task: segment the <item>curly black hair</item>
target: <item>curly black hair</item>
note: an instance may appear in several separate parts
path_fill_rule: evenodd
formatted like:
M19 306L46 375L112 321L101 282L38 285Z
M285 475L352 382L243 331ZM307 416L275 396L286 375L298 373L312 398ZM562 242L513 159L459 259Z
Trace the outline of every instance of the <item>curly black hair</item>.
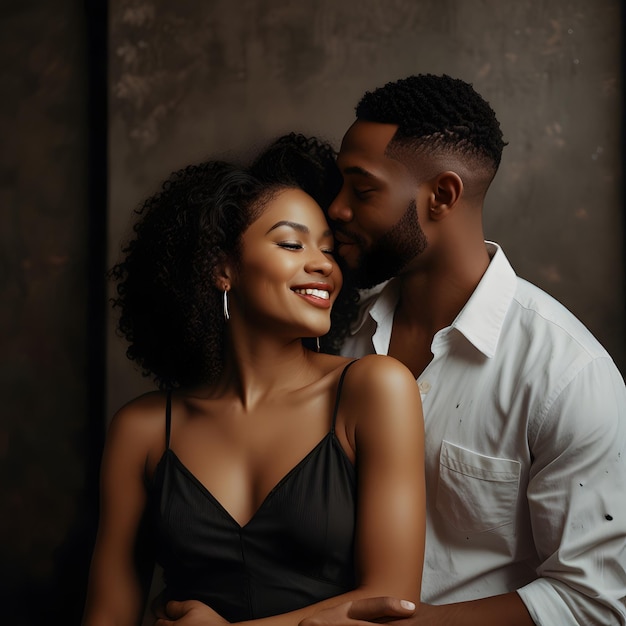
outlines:
M275 193L284 188L301 188L327 209L342 182L335 161L336 154L329 143L292 133L275 139L247 168L220 161L211 161L189 166L172 173L158 192L150 197L136 210L137 218L131 239L122 249L122 260L109 269L109 277L117 283L113 306L120 311L117 330L128 342L127 357L139 365L144 376L151 376L160 389L214 382L222 371L225 331L221 292L213 282L218 264L227 258L235 262L239 259L241 238L244 232Z
M264 184L300 188L309 195L326 211L342 186L342 177L336 163L337 154L330 143L313 136L309 137L299 133L292 132L281 136L270 142L253 161L248 171Z
M507 144L503 140L502 132L494 111L486 100L476 92L471 84L447 75L419 74L392 82L365 94L356 106L356 119L399 125L391 144L398 143L432 150L443 149L451 152L474 157L489 164L494 174L499 166L503 148Z
M190 385L213 379L221 372L224 331L224 321L220 306L222 294L212 282L217 264L227 256L236 256L241 235L253 218L253 212L249 209L260 192L259 182L236 166L220 161L209 161L186 167L171 174L159 192L148 198L136 212L140 217L133 227L134 237L123 249L123 260L110 269L109 276L117 282L117 297L113 299L113 305L121 310L117 330L128 340L127 357L139 364L145 377L151 375L160 388Z

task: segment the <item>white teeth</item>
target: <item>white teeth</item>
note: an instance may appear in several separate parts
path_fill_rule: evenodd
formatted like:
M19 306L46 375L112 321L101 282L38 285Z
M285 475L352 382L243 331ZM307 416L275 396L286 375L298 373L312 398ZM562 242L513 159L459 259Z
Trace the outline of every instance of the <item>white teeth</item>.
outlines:
M294 289L295 292L305 295L312 295L319 298L324 299L329 299L330 295L328 291L316 289L307 288L305 289Z

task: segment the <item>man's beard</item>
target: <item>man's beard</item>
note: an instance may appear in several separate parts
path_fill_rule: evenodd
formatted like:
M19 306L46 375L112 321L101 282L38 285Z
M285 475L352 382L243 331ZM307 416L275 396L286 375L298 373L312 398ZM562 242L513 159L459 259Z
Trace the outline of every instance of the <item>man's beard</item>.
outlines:
M423 252L427 245L427 241L423 231L418 221L415 200L412 200L399 221L378 239L370 248L366 249L360 237L355 237L356 244L360 247L362 253L357 266L352 272L351 281L357 288L368 289L398 275L411 260Z

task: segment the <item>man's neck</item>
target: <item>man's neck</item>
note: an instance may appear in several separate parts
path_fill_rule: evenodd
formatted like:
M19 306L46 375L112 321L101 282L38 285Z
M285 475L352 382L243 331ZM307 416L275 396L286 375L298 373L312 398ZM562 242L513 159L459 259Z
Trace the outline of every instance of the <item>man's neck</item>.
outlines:
M490 260L486 246L482 240L470 250L466 250L462 253L458 252L430 261L425 268L417 268L398 277L399 285L399 297L395 315L403 324L420 328L431 335L451 324L470 298L488 267Z
M489 257L484 247L484 255L481 251L466 259L454 259L454 263L441 263L437 269L416 270L399 277L399 297L395 312L391 339L388 353L401 361L418 377L432 358L430 347L435 334L440 330L450 326L467 302L476 288L489 264Z

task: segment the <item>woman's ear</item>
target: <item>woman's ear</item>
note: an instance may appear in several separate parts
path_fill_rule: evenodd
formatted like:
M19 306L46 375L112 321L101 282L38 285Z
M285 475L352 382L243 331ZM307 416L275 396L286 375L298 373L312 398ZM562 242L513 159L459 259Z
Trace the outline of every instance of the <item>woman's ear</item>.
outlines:
M433 182L433 193L429 212L431 219L438 220L445 218L454 207L462 194L464 185L460 176L452 171L444 171L437 175Z
M233 276L232 269L230 263L225 260L218 263L215 269L214 280L215 287L221 291L230 290Z

